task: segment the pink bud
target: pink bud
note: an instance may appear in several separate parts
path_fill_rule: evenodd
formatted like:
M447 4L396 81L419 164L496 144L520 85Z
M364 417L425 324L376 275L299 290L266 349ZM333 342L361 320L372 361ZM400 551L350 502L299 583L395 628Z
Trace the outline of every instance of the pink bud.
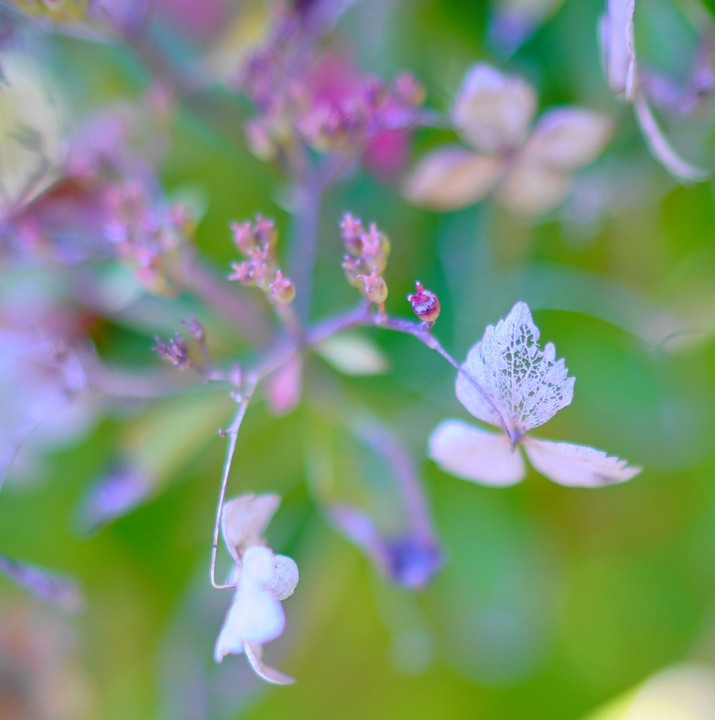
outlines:
M407 296L408 301L409 301L415 314L424 322L431 326L437 319L440 314L440 303L435 293L429 290L425 289L418 280L415 284L416 288L416 292Z

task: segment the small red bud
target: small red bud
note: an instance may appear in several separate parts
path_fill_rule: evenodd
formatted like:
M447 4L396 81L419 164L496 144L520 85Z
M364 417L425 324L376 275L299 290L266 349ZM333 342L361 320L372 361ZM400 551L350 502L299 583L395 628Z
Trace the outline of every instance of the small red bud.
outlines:
M440 314L440 303L435 293L429 290L425 289L419 281L415 282L416 292L407 296L414 312L420 320L431 325L436 321Z

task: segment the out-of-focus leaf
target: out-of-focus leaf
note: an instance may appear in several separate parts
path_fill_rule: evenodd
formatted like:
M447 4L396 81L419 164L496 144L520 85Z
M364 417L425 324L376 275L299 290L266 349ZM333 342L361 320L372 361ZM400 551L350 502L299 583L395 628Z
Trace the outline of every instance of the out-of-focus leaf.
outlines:
M389 368L389 362L385 354L375 343L363 336L353 333L349 334L345 333L331 338L320 343L316 348L316 352L321 356L338 371L351 376L373 375L385 373Z

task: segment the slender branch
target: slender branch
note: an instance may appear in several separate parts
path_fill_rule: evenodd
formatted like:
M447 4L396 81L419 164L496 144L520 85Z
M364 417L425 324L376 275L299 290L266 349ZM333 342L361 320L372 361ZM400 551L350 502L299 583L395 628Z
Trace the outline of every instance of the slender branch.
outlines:
M210 578L212 586L217 589L225 589L233 586L225 584L217 584L215 578L215 570L218 542L221 522L221 518L228 480L237 442L238 433L257 383L257 378L247 378L244 384L243 392L239 402L237 411L229 428L220 433L228 438L228 444L226 458L224 464L214 528L210 569Z

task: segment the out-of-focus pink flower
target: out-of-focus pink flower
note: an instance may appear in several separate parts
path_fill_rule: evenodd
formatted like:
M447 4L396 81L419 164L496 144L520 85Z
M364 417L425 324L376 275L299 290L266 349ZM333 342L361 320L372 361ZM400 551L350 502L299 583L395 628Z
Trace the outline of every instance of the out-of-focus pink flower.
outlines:
M565 199L572 185L574 171L591 162L602 152L612 133L612 122L606 115L578 107L564 106L547 111L532 126L537 104L533 88L520 78L505 75L485 64L477 64L469 70L452 108L452 117L455 128L462 138L474 150L458 145L444 146L424 156L408 176L404 185L404 195L415 204L437 210L454 210L471 205L491 193L508 209L523 215L536 215L555 208Z

